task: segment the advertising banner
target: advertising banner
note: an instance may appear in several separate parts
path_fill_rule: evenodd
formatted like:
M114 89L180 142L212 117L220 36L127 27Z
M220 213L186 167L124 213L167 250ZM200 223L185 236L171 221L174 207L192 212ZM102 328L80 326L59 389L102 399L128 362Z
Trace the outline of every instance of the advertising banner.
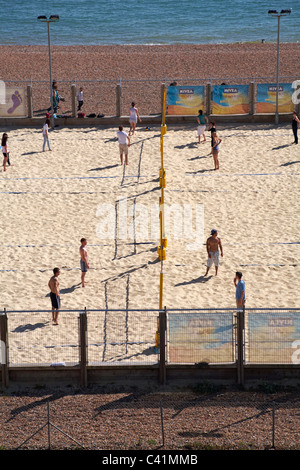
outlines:
M224 85L214 85L212 93L212 114L217 115L247 114L249 114L249 85L236 85L232 86Z
M169 361L175 363L198 363L203 362L208 363L229 362L233 362L233 314L229 312L218 313L214 312L201 314L197 313L181 313L180 314L174 313L170 313L168 318L169 332Z
M26 117L26 89L22 87L14 88L5 86L5 82L1 82L2 84L0 98L1 96L0 103L0 117Z
M281 313L256 313L248 312L249 338L249 356L250 362L265 363L300 363L299 347L300 345L300 312Z
M256 113L264 113L264 114L276 112L276 96L277 84L257 84ZM278 97L278 113L288 113L293 112L294 107L293 103L292 98L294 91L292 84L284 83L279 84Z
M198 111L202 109L204 113L204 106L205 86L168 86L168 115L198 115Z

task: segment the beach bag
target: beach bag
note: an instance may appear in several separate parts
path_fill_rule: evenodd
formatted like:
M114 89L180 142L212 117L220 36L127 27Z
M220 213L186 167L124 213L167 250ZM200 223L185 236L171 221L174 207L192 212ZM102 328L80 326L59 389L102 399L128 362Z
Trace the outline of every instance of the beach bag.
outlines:
M86 116L89 118L95 118L96 116L96 114L94 113L92 113Z
M78 113L78 118L84 118L85 117L85 113Z

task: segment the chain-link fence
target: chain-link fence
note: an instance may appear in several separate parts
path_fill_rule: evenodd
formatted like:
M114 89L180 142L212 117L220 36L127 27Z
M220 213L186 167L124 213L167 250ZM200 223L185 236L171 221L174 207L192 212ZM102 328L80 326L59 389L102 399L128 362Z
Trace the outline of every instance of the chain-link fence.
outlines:
M218 390L207 384L196 385L193 391L177 392L167 391L163 393L138 391L110 391L94 388L83 394L78 390L31 390L1 397L0 424L0 448L8 450L15 449L79 449L104 450L177 450L195 452L199 450L253 450L278 449L300 450L299 421L299 395L287 391L274 393L264 390L249 392Z
M82 348L86 349L87 365L116 364L131 365L138 364L151 365L160 363L160 351L164 349L165 362L169 364L219 364L234 363L239 360L246 364L299 364L300 310L295 308L289 309L244 309L241 330L237 329L237 309L215 309L168 309L164 311L147 309L91 310L60 310L59 315L59 325L53 326L51 311L8 311L1 315L0 332L8 354L8 366L47 366L58 363L70 366L80 363ZM86 315L86 339L78 318ZM161 315L165 315L164 326L161 326ZM158 339L161 333L165 333L162 340ZM238 354L242 346L242 359Z
M83 311L73 310L60 310L58 318L58 325L53 325L51 311L12 311L7 314L8 346L8 366L15 367L32 365L37 366L61 365L72 366L80 363L80 356L82 344L82 333L79 320L80 316ZM120 364L152 364L158 362L158 355L156 349L156 332L158 328L158 311L148 310L96 310L87 312L87 330L86 345L88 365L97 365L113 363Z
M73 106L72 87L75 86L75 115L77 115L77 93L81 87L83 91L83 106L81 110L86 116L100 117L107 116L129 116L129 110L134 100L141 116L161 115L162 109L162 85L167 88L173 80L166 77L159 79L128 79L102 80L79 80L75 78L68 80L57 80L58 90L61 99L58 106L57 115L69 117L73 115ZM17 110L21 110L20 103L15 95L23 96L22 111L24 117L29 113L27 96L29 87L31 91L32 113L34 117L45 117L45 112L51 109L50 99L51 89L49 80L31 80L17 81L9 80L5 82L9 94L7 98ZM253 84L253 93L251 109L255 111L257 103L257 85L276 83L276 77L265 77L253 76L251 77L222 77L176 78L176 83L181 87L195 87L204 86L204 109L207 114L211 114L212 109L206 109L207 105L210 108L207 86L210 85L211 95L214 86L225 85L232 87L240 85L248 85ZM299 78L295 76L280 76L280 83L292 83ZM18 94L18 89L24 90Z

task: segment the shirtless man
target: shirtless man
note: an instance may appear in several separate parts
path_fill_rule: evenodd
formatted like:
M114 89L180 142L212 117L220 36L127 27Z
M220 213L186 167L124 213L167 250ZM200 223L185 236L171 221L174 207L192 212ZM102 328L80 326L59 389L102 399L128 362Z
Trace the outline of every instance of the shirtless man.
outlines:
M215 264L216 276L218 272L219 260L219 255L220 251L223 258L223 250L221 240L218 236L218 234L217 230L213 229L211 232L211 236L207 239L206 246L208 255L207 264L207 270L205 274L205 276L208 274L209 270L213 263Z
M87 240L84 238L81 239L80 254L80 265L82 274L81 275L81 279L82 287L85 287L85 283L88 281L85 281L85 275L89 268L88 258L86 246L87 244Z
M52 319L54 324L58 326L58 316L60 305L60 299L59 284L58 277L60 273L60 272L59 268L54 268L53 271L53 275L50 279L48 283L48 286L50 290L50 296L52 308Z

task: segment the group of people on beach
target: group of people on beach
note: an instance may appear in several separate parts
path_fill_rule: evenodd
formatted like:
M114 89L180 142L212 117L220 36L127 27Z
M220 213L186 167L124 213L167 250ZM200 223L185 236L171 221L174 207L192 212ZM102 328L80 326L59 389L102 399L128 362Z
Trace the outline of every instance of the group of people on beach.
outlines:
M206 142L205 130L207 126L211 136L211 153L214 160L215 170L219 170L219 155L220 145L222 141L217 135L215 123L209 122L207 117L202 110L198 110L197 123L198 144L201 144L201 137L203 137L203 142ZM135 134L137 122L141 122L139 112L133 101L130 108L129 123L131 127L128 134L120 124L117 134L120 156L120 165L128 165L128 150L130 146L130 136ZM221 240L216 229L212 229L210 237L206 241L207 256L206 271L204 275L205 278L213 264L215 265L215 274L217 275L220 262L220 256L223 257L223 249ZM58 316L60 308L60 296L58 275L60 275L60 268L53 268L53 274L48 283L52 309L52 319L54 324L58 325ZM236 272L234 279L234 283L236 290L236 304L238 308L243 308L246 299L245 288L245 283L240 272ZM79 250L80 254L81 284L84 288L86 283L85 276L89 269L89 265L86 246L87 242L86 238L82 238ZM11 165L9 157L8 140L8 134L3 132L1 143L1 147L3 155L3 162L4 172ZM47 144L50 152L49 130L51 126L49 111L47 112L42 131L43 135L43 152ZM294 143L298 145L298 140L297 131L300 125L300 121L295 111L292 120L292 128L294 136ZM80 110L83 103L82 89L79 94L78 97L78 106ZM56 88L54 87L53 101L55 99L56 93Z
M138 109L135 104L136 103L132 101L130 109L129 121L130 127L129 133L125 132L122 125L119 126L119 130L117 132L117 136L119 145L120 161L120 165L123 165L123 161L125 161L125 165L128 165L128 155L130 144L130 136L133 136L135 132L137 123L138 121L141 122L141 120Z
M197 125L198 142L200 145L201 141L201 136L203 136L203 142L206 142L206 138L205 133L207 125L208 129L211 134L211 150L210 154L212 154L214 161L214 170L219 170L219 155L220 145L222 140L217 134L216 129L215 122L209 122L207 116L203 114L203 110L199 109L197 119L198 127Z
M57 266L53 270L53 274L48 282L48 286L50 290L50 298L52 310L52 320L54 325L58 325L58 317L61 304L60 297L59 279L58 278L60 274L60 270ZM84 288L87 282L85 278L88 271L90 267L89 264L87 249L87 238L81 238L79 251L80 259L81 281L81 286Z
M212 229L210 237L207 238L206 244L207 256L206 271L204 277L208 275L209 271L213 264L215 265L215 274L218 275L218 270L220 263L220 256L223 257L223 248L221 240L216 229ZM241 272L236 272L234 279L234 285L236 289L235 298L236 296L236 305L238 309L242 309L245 306L246 298L245 281L242 279L243 275Z
M220 254L223 258L223 248L221 240L216 229L212 229L211 234L206 241L207 259L207 268L204 276L208 275L209 271L213 264L215 265L215 274L217 275L220 262ZM48 286L50 290L50 296L52 311L52 320L54 325L58 325L58 317L61 304L60 298L59 281L60 269L56 266L53 270L53 274L48 283ZM87 250L87 238L81 238L79 250L80 258L81 282L81 286L84 288L87 282L85 278L88 271L90 269ZM246 301L246 295L245 282L242 278L243 276L241 272L236 272L234 280L236 303L237 308L241 310L244 306Z

